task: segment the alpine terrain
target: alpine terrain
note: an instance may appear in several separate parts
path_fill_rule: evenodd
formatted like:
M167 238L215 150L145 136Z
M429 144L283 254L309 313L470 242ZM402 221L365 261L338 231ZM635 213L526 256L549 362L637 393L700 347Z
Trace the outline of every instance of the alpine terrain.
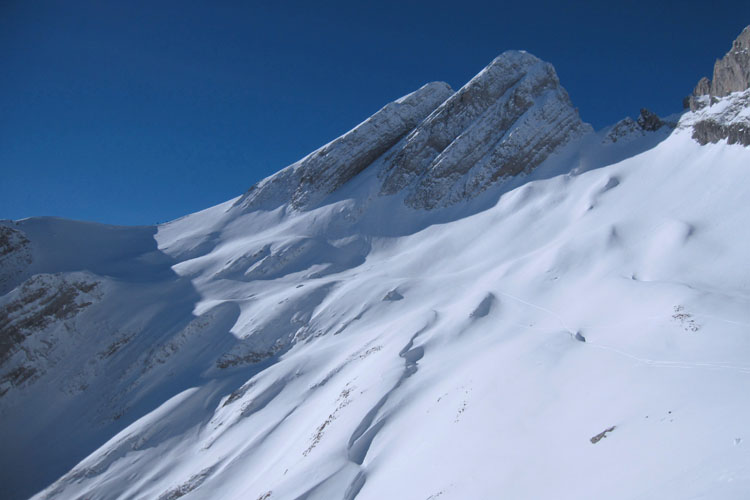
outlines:
M750 26L685 100L685 110L663 118L647 110L598 132L581 120L551 65L524 51L505 51L459 90L433 82L383 107L352 130L223 204L157 226L121 227L46 217L0 222L0 497L7 499L419 499L741 499L750 495L750 70Z

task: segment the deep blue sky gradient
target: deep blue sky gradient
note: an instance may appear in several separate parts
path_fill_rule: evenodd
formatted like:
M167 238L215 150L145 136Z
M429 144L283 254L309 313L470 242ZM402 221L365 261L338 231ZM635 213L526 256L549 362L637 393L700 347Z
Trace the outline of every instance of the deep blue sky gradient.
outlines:
M121 224L147 224L169 220L237 196L256 181L276 171L346 131L390 101L412 91L429 81L444 80L457 89L505 49L524 49L553 64L583 119L600 128L647 107L663 115L680 110L682 98L702 75L710 75L715 58L722 56L745 25L750 24L750 2L600 2L582 3L530 1L498 2L326 2L116 1L94 0L48 1L0 1L0 219L48 215Z

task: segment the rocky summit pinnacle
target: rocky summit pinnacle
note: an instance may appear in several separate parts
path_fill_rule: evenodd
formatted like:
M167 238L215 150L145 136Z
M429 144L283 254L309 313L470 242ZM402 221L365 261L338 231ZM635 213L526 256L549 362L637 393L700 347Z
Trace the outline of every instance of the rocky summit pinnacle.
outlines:
M693 131L692 137L702 145L726 140L730 144L750 145L750 116L746 111L750 104L750 26L747 26L733 43L730 51L721 59L717 60L714 66L713 80L704 77L699 81L691 95L686 98L685 104L692 112L681 122L692 127Z
M697 98L707 95L712 99L726 96L734 92L740 92L750 88L750 26L747 26L734 41L731 50L722 58L715 61L712 81L705 77L700 80L689 98L687 104L693 112L701 106L703 101Z
M522 51L508 51L501 55L436 110L387 155L382 173L383 181L382 194L391 194L406 190L405 203L411 207L429 209L452 204L475 196L502 178L531 171L559 147L591 130L590 126L582 123L567 94L560 84L552 65Z
M503 178L530 172L564 144L591 131L591 126L582 123L565 90L561 87L553 66L523 51L508 51L499 56L456 93L446 83L432 83L407 96L389 104L349 132L285 169L253 186L237 203L246 209L275 207L287 202L295 209L310 208L367 168L372 167L381 183L379 190L380 196L403 194L404 203L412 208L431 209L454 204L474 197Z

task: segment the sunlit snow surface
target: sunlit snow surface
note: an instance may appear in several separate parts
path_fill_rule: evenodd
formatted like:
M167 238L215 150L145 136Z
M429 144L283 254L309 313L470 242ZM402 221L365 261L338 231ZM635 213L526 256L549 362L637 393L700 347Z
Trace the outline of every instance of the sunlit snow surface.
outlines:
M688 128L608 146L596 135L549 160L531 176L510 181L469 204L431 212L405 208L398 196L379 197L375 171L362 173L320 208L301 212L285 209L244 213L233 201L158 227L155 253L142 257L143 266L170 267L177 276L130 283L100 265L105 298L90 307L101 317L122 317L159 306L148 324L153 336L138 336L128 347L128 361L90 376L125 395L115 403L135 420L113 436L80 463L34 498L383 499L553 498L558 499L746 498L750 489L750 197L750 148L723 144L698 146ZM60 421L81 436L110 418L109 402L86 394L48 396L51 405L74 405L83 416ZM143 373L127 368L142 352L165 354ZM177 330L169 307L192 314ZM7 403L8 422L22 420L23 411ZM44 444L19 438L11 449ZM173 334L159 338L159 325Z

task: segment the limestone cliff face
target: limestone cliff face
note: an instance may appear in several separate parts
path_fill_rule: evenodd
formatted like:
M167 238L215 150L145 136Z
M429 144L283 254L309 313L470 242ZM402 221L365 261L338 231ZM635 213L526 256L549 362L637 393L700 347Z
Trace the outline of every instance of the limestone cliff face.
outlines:
M509 51L500 56L438 108L386 156L381 174L383 181L381 193L386 195L406 191L405 204L414 208L430 209L449 205L474 197L502 178L531 171L562 145L590 131L590 127L582 123L560 83L552 66L525 52Z
M733 43L732 48L722 59L716 61L714 66L713 79L711 85L711 96L724 97L734 92L743 91L750 87L750 27L748 25Z
M433 82L402 98L389 104L347 133L279 172L255 185L238 201L239 205L249 209L259 208L269 205L276 206L289 201L294 208L306 208L336 190L366 168L393 146L453 93L449 85L442 82Z
M706 100L698 99L702 96L710 96L710 100L727 96L734 92L740 92L750 88L750 25L734 40L731 50L722 58L715 61L712 81L705 77L700 79L688 101L688 105L693 112L706 104Z
M563 145L591 131L591 127L581 122L552 66L525 52L510 51L502 54L456 93L445 83L431 83L411 94L388 105L346 134L254 186L235 204L242 209L274 208L288 202L292 208L303 210L311 208L370 166L377 169L380 195L403 194L405 203L412 208L432 209L470 199L506 177L530 172Z
M740 144L744 146L750 146L750 88L740 93L735 93L729 96L719 98L710 106L704 106L691 113L684 115L679 124L680 128L692 127L692 137L701 144L716 143L722 140L726 140L728 144Z
M714 66L713 81L704 77L700 80L686 103L693 113L681 120L681 126L691 126L693 130L692 137L702 145L725 140L730 144L750 145L750 71L750 26L747 26L733 43L730 51L721 59L717 60Z

